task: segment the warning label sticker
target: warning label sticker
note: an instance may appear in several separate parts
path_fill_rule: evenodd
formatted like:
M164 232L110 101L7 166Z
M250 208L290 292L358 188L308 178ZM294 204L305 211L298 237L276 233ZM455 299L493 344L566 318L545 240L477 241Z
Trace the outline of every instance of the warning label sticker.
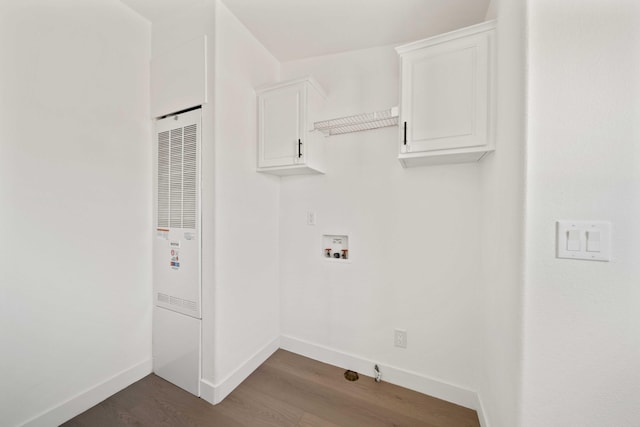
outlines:
M179 251L176 249L170 249L170 265L172 269L177 270L180 268L180 264Z

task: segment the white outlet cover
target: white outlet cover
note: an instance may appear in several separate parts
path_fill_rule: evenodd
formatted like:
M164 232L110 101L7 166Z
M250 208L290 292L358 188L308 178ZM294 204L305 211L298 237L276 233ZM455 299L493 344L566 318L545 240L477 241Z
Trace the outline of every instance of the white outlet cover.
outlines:
M395 329L394 332L394 345L397 347L403 348L407 348L407 331L403 329Z
M556 238L557 246L556 258L589 260L594 261L611 261L611 234L612 226L610 222L604 221L580 221L562 220L557 222L557 234ZM594 236L597 240L596 245L589 241L589 236Z
M308 211L306 217L307 221L307 225L316 225L316 215L315 211Z

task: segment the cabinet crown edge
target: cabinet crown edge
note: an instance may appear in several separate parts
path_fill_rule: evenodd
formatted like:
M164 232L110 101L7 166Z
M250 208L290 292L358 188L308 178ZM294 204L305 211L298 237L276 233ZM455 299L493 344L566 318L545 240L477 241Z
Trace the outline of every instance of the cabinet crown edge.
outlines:
M395 47L396 52L400 55L425 47L431 46L464 37L485 32L496 29L496 20L490 20L477 24L434 36Z
M327 94L323 87L318 83L316 79L310 76L306 76L300 78L287 80L264 85L255 88L256 95L259 95L265 92L297 84L306 83L310 85L321 95L323 99L326 99Z

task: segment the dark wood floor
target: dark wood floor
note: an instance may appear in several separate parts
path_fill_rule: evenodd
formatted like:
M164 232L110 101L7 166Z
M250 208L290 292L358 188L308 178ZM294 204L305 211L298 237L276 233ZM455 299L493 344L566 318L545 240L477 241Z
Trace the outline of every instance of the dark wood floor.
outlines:
M81 427L152 426L156 427L207 426L233 427L238 426L298 426L302 427L335 426L414 426L443 427L480 427L476 412L447 402L387 383L375 383L372 378L361 375L359 381L351 382L344 379L344 370L279 349L220 404L213 406L154 375L146 377L66 423L65 427Z

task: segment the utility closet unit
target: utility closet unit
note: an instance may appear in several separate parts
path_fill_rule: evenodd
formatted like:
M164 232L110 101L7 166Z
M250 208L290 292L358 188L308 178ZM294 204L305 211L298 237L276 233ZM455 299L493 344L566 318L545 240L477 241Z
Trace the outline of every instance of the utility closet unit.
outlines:
M202 320L201 293L202 244L201 183L202 105L206 103L206 37L199 37L155 57L151 64L151 108L155 121L153 146L154 158L154 220L153 265L154 310L153 317L153 369L156 374L197 396L200 395L201 361L201 324Z

